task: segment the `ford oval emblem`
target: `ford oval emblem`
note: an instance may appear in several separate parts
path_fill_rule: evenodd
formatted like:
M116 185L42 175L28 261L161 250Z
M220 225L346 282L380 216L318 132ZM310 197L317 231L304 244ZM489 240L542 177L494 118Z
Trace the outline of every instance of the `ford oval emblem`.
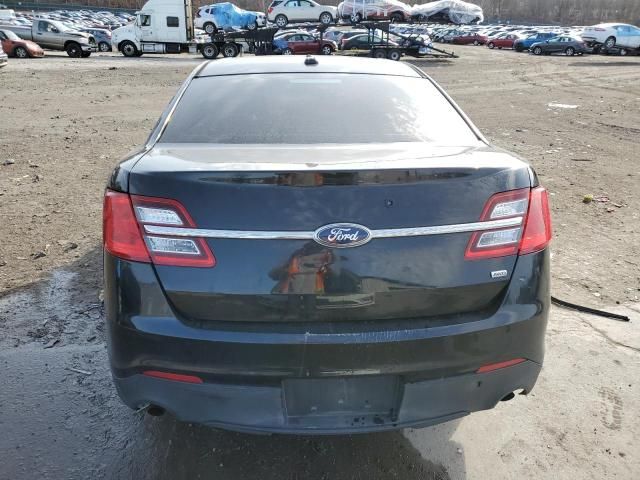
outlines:
M359 246L364 244L371 240L371 231L367 228L361 225L348 223L337 223L323 226L318 229L314 232L314 240L318 243L325 246L339 248L346 248Z

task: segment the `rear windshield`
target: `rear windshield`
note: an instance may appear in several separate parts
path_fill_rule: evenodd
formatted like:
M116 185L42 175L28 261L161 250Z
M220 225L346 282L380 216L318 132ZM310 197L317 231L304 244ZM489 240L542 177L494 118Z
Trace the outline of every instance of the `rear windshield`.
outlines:
M160 141L164 143L267 144L342 144L365 143L421 142L453 146L475 145L479 139L443 95L427 79L392 76L356 74L288 74L253 74L195 78L180 100Z

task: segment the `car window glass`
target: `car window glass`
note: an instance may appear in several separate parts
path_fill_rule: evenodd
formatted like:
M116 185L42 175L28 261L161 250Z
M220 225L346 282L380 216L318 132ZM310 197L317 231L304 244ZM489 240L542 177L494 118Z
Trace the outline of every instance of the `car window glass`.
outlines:
M38 30L41 31L47 31L48 25L49 25L48 22L43 21L39 21L38 24Z
M145 27L151 25L151 15L141 15L141 26Z
M174 16L167 16L166 19L167 27L179 27L179 18Z
M300 0L300 2L299 2L301 7L312 7L313 5L311 3L304 0Z
M7 38L3 32L0 32L0 40L6 40Z
M273 74L266 75L255 74L203 77L193 79L176 107L159 142L166 143L267 144L330 144L420 142L459 146L476 145L479 140L457 111L429 80L422 78L357 74L307 74ZM318 106L339 103L344 107L338 117L332 109L318 109L314 111L311 129L308 122L291 122L291 113L307 102L311 91ZM273 94L264 95L265 91Z

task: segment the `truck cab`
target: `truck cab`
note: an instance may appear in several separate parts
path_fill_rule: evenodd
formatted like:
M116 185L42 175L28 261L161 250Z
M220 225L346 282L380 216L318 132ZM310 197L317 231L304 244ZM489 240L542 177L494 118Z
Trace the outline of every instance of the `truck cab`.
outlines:
M150 0L136 14L136 18L133 23L117 29L112 32L112 44L126 56L139 56L145 53L179 53L188 48L194 37L191 0Z

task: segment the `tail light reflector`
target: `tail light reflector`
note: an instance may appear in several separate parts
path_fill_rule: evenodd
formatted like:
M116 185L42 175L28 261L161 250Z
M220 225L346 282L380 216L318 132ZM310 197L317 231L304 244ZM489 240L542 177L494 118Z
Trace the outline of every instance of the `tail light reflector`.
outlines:
M500 369L516 365L522 363L527 360L523 358L517 358L511 360L495 363L490 364L482 366L476 370L476 373L486 373Z
M204 383L202 379L196 376L172 373L152 370L143 371L143 375L156 378L187 383L200 384Z
M175 227L196 228L195 224L185 208L175 200L134 195L108 190L105 195L103 232L105 249L115 256L130 260L151 263L159 265L199 267L214 267L215 259L205 240L201 238L146 235L144 231L144 225L161 225Z

